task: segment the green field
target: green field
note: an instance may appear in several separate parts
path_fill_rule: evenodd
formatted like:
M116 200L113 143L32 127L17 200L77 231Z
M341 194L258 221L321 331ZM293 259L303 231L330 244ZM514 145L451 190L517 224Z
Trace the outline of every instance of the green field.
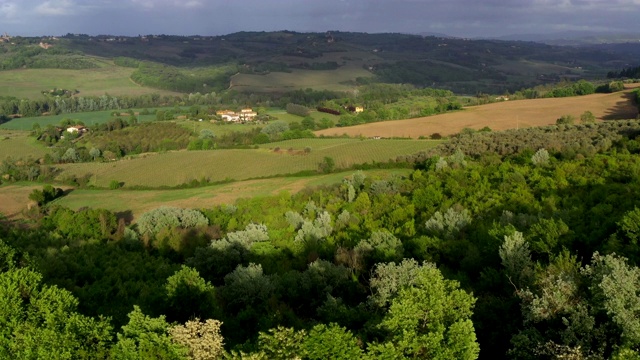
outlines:
M154 190L85 190L81 189L75 190L66 186L60 186L66 190L73 190L53 203L77 210L82 207L101 208L120 213L130 211L135 218L146 211L165 205L187 208L207 208L224 203L229 204L240 198L275 195L282 193L294 193L308 187L335 184L353 173L353 171L303 177L285 177L266 179L252 180L188 189ZM20 218L22 211L26 209L29 202L28 196L35 189L41 189L44 184L22 182L0 185L0 214L4 215L13 220ZM385 178L395 175L407 175L412 171L408 169L385 169L381 170L364 170L369 178Z
M326 157L332 157L338 169L358 164L375 162L385 162L398 156L415 153L435 146L439 142L422 140L369 140L347 139L301 139L269 144L262 149L248 150L180 151L156 154L147 154L126 160L104 163L89 163L69 164L58 166L62 171L59 177L92 175L90 184L106 188L112 180L124 182L125 186L174 186L203 178L212 181L222 181L227 179L242 180L288 174L318 169L318 164ZM303 149L310 146L311 152L306 154ZM279 153L268 149L280 147Z
M17 118L0 125L0 129L21 130L31 130L34 124L38 124L43 128L49 125L58 125L62 119L69 118L69 119L82 121L89 129L92 125L104 123L112 119L111 114L113 110L108 111L87 112L34 117ZM138 117L140 122L152 121L155 120L155 115L142 115ZM115 110L123 113L127 110ZM129 116L121 116L126 119Z
M338 173L298 178L299 177L288 177L245 181L188 189L164 190L74 190L68 195L55 201L55 203L76 210L83 207L102 208L115 212L131 211L133 217L138 216L146 211L162 206L166 206L206 208L225 203L230 204L240 198L275 195L282 193L294 193L308 187L338 183L354 172L351 171ZM366 170L367 177L382 178L394 175L406 175L412 170L406 169L393 169L389 170ZM25 199L28 194L25 189Z
M16 159L23 158L42 158L48 151L46 147L39 143L32 137L30 137L28 132L22 131L12 131L0 129L0 161L1 161L9 157Z
M139 95L153 93L164 95L174 95L178 93L139 86L130 80L130 76L134 69L116 66L104 60L98 61L100 68L77 70L53 69L24 69L0 71L0 81L3 85L0 89L0 96L13 96L19 98L37 99L42 97L41 91L56 88L60 88L80 91L79 96L100 96L106 93L113 95Z
M55 125L59 124L61 120L67 118L81 121L87 126L104 123L112 118L111 113L115 110L103 111L63 114L49 116L27 117L14 119L0 125L0 129L17 130L31 130L36 123L44 128L48 125ZM193 121L183 120L176 120L176 122L197 132L205 128L213 130L217 137L235 131L247 131L256 127L261 127L265 124L216 124L206 121L194 123ZM267 111L267 114L284 121L288 123L295 122L301 122L303 118L299 116L287 113L285 110L275 108ZM317 121L323 118L329 119L335 123L338 121L338 116L330 114L313 111L309 115ZM153 121L157 118L152 114L150 115L139 115L137 119L141 122ZM159 110L169 110L174 109L172 106L165 108L157 108ZM140 112L144 109L132 109L136 112ZM156 108L150 108L149 111L153 112ZM123 109L118 111L124 112L127 110ZM129 116L122 116L125 118Z
M296 69L289 73L279 72L274 72L264 75L242 74L234 75L231 79L231 89L244 92L248 92L259 91L263 92L276 91L285 91L310 88L316 90L349 91L353 90L355 86L346 84L350 81L354 81L359 77L369 77L373 76L370 72L355 64L351 64L342 66L335 70L302 70Z

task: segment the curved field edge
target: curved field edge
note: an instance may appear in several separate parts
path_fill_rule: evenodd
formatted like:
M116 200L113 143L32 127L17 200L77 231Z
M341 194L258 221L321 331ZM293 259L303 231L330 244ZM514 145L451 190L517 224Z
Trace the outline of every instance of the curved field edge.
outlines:
M369 140L347 139L304 139L270 143L269 148L201 151L179 151L163 153L149 153L131 159L102 163L84 163L60 165L59 180L69 177L77 177L90 176L89 185L107 188L112 180L123 182L125 187L138 186L156 187L175 186L197 180L205 179L211 182L264 178L317 170L324 157L331 157L334 161L337 169L350 167L357 164L394 161L397 156L411 154L433 148L440 142L423 140ZM311 152L305 152L304 147L309 147Z
M162 206L174 206L184 208L210 208L216 205L234 203L237 199L284 194L292 194L307 188L338 183L355 172L353 170L344 172L304 177L288 177L242 181L225 184L186 189L158 190L93 190L79 189L71 190L69 194L55 201L55 204L77 210L84 207L106 209L125 217L134 219L147 211ZM0 213L10 220L15 220L21 217L23 211L27 209L29 202L28 196L35 189L41 189L43 184L21 183L0 186ZM366 175L373 178L386 178L396 175L407 175L413 170L407 169L389 169L387 170L365 170Z
M41 91L57 88L72 90L79 90L78 96L100 96L106 93L117 96L124 95L137 96L147 94L174 95L179 94L175 92L140 86L132 81L130 77L134 69L116 66L111 63L103 63L101 67L92 69L73 70L63 69L21 69L0 71L0 81L3 85L0 89L0 96L13 96L19 98L37 99L42 97Z
M33 158L37 159L45 156L50 150L34 138L29 135L29 132L23 131L15 131L0 129L0 162L10 157L17 158Z
M315 135L334 136L346 135L354 137L358 136L371 137L379 136L384 137L406 137L417 138L421 136L428 137L435 133L445 136L458 133L465 128L471 128L477 130L487 126L496 131L510 129L550 125L555 124L557 119L564 115L573 115L577 120L584 111L591 111L599 121L635 118L638 114L638 107L633 103L630 89L640 85L632 83L626 91L608 94L595 94L577 97L535 99L529 100L507 101L465 108L461 111L413 119L389 121L316 131Z

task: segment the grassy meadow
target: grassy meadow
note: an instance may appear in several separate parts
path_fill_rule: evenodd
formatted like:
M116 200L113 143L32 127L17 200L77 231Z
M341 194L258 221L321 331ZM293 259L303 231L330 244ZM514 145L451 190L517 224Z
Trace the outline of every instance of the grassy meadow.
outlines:
M286 177L245 181L187 189L157 190L98 190L72 189L65 197L55 200L54 204L77 210L83 207L100 208L123 214L129 212L134 219L146 211L162 206L173 206L187 208L209 208L216 205L234 203L237 199L284 194L291 194L308 187L334 184L351 175L353 171L343 172L305 177ZM28 196L35 189L42 189L43 184L29 183L17 183L0 186L0 213L12 220L19 218L28 205ZM386 178L396 175L407 175L412 171L408 169L391 169L389 170L364 170L367 176L373 178ZM70 188L62 186L65 190Z
M61 120L67 118L69 119L82 121L87 127L98 124L105 123L113 118L110 114L115 110L110 110L106 111L102 111L64 114L45 116L18 118L14 119L0 125L0 129L19 130L31 130L34 124L38 124L43 128L49 125L55 125L59 124ZM137 119L141 122L153 121L156 119L155 115L140 115ZM121 117L128 118L128 114ZM123 113L127 110L118 110ZM140 108L134 111L139 112Z
M174 95L178 93L139 86L129 79L134 69L116 66L111 62L104 60L95 61L100 67L92 69L75 70L57 69L23 69L0 71L0 81L3 85L0 89L0 96L12 96L20 98L36 99L42 97L41 91L56 88L60 88L72 90L76 89L80 91L79 96L100 96L106 93L113 95L140 95L152 93L163 95Z
M46 147L38 142L35 138L29 136L29 133L25 131L13 131L2 129L0 129L0 161L1 161L9 157L16 159L21 158L41 158L49 151Z
M84 163L60 165L61 172L58 179L70 176L82 177L90 173L91 177L90 183L99 187L107 187L112 180L124 182L126 186L147 186L151 187L174 186L196 180L207 179L211 181L242 180L317 170L319 164L326 157L333 158L337 168L348 167L352 165L375 162L385 162L400 155L411 154L434 146L439 142L420 140L369 140L347 139L301 139L268 144L268 147L248 150L181 151L154 154L147 154L121 161L104 163ZM311 147L311 152L305 154L304 147ZM278 147L279 151L271 150Z
M355 80L359 77L370 77L374 75L357 64L349 64L334 70L305 70L297 69L293 70L289 73L281 72L273 72L265 75L243 74L236 74L231 79L230 89L246 92L262 91L260 92L279 91L277 92L310 88L316 90L351 91L355 88L347 83Z

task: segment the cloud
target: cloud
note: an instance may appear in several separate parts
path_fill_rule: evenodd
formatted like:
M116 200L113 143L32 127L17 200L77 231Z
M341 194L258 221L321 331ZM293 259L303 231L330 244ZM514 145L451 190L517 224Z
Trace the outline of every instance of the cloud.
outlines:
M270 31L274 30L317 31L335 30L373 32L399 32L416 33L434 31L456 36L471 37L499 36L507 34L552 32L558 29L584 29L640 32L640 0L339 0L0 0L0 31L36 35L40 32L55 33L80 32L89 34L110 33L119 35L156 34L161 33L183 35L195 34L220 35L238 31Z
M12 2L10 2L0 1L0 18L8 20L15 18L18 13L18 8L16 4Z
M200 8L205 6L202 0L139 0L130 0L133 5L141 7L144 9L149 10L153 9L163 11L171 11L172 9L181 8L187 9Z
M46 1L35 7L35 11L37 14L51 16L57 16L72 15L76 13L78 9L76 4L71 0L50 0Z

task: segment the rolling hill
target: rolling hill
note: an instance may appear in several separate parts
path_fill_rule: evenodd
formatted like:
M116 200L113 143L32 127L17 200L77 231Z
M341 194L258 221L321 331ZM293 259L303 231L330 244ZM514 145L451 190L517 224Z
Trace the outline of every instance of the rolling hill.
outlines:
M448 89L461 94L500 93L559 81L563 79L602 78L607 72L637 63L637 49L620 43L613 47L599 46L567 47L520 41L478 40L399 34L373 34L344 32L306 33L282 31L278 32L242 32L221 36L169 36L165 35L130 37L68 35L50 42L50 49L39 48L40 38L25 38L13 47L1 43L0 62L0 78L19 88L30 85L37 92L62 83L89 94L105 92L112 94L146 91L125 82L130 76L154 88L187 92L219 90L226 88L247 93L276 92L307 88L352 91L360 84L375 82L402 83ZM118 75L120 80L102 80L99 74L105 70ZM18 91L18 96L35 97L26 91ZM49 69L45 76L32 69ZM112 67L115 58L122 67ZM41 83L46 78L58 81Z
M579 97L538 99L500 102L486 105L465 108L461 111L426 117L403 120L380 122L340 128L332 128L314 132L319 136L339 136L345 134L349 136L380 137L428 137L435 133L446 136L458 133L465 128L469 128L477 130L488 127L494 130L502 130L555 124L557 119L564 115L572 115L577 118L586 111L590 111L600 120L632 119L638 115L638 109L632 100L630 89L623 92L608 94L595 94ZM638 83L630 86L638 87Z

